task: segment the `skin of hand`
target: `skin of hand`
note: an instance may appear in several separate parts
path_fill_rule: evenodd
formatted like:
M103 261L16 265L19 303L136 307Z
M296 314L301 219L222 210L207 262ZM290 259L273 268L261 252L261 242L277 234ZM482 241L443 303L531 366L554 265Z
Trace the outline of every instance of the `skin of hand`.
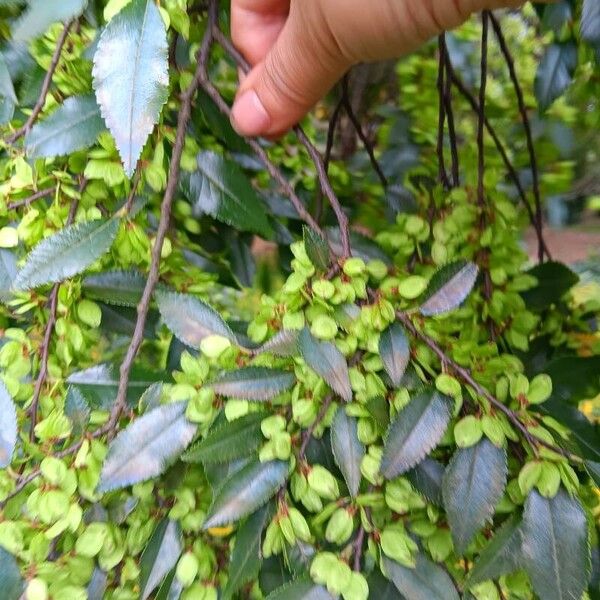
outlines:
M425 42L443 31L455 28L468 19L473 13L488 9L518 7L524 0L231 0L231 25L233 42L253 67L249 74L242 79L232 111L232 124L239 133L248 136L277 137L291 128L324 96L353 64L399 57L416 49Z

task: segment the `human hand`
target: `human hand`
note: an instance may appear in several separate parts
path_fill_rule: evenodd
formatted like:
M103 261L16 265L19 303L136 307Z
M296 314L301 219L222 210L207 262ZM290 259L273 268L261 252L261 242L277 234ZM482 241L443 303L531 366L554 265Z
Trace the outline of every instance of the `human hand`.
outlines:
M277 136L288 130L304 116L330 89L353 64L397 57L414 50L426 41L443 31L457 27L475 12L487 9L519 6L524 0L232 0L231 14L233 42L253 67L241 83L232 112L232 122L237 131L248 136Z

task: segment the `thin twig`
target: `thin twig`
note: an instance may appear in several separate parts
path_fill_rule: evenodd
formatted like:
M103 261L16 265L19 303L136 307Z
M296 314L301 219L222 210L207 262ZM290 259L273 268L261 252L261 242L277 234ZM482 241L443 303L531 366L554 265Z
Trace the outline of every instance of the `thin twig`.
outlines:
M526 137L532 175L532 184L535 206L535 221L534 226L538 240L538 261L543 262L546 250L543 235L543 222L542 207L537 159L532 131L522 89L517 75L513 57L511 53L503 33L499 22L492 12L490 15L490 19L502 53L504 56L515 91Z
M460 167L458 149L458 143L455 125L454 112L452 102L452 84L448 70L448 65L450 61L450 57L447 45L444 38L444 67L446 71L444 97L445 110L447 118L452 164L451 163L452 180L452 186L457 188L460 184Z
M366 531L363 525L361 524L357 535L353 544L353 551L354 555L353 564L353 569L356 573L361 571L362 548L363 548Z
M323 402L320 410L315 419L308 429L304 433L302 437L302 443L299 452L299 457L304 460L305 456L306 450L316 428L322 421L325 417L334 398L334 394L328 394Z
M444 132L446 117L445 88L445 49L446 45L445 40L445 34L442 33L438 38L438 52L439 56L438 67L437 87L438 95L438 124L437 147L438 173L438 179L445 189L450 189L450 183L445 166L444 147Z
M75 19L68 22L63 29L59 38L51 60L50 65L46 73L38 99L33 109L31 114L23 126L17 130L5 140L8 144L12 144L26 134L35 122L43 108L52 82L53 77L59 63L62 51L68 37L70 29L76 21Z
M24 199L18 200L8 204L7 207L8 210L14 210L22 207L27 206L36 201L47 197L53 195L56 191L57 187L51 187L37 192Z
M482 28L481 59L479 97L477 128L478 171L477 200L482 212L482 217L484 216L485 198L484 179L485 171L485 153L484 144L486 95L488 64L488 48L489 26L489 11L482 12Z

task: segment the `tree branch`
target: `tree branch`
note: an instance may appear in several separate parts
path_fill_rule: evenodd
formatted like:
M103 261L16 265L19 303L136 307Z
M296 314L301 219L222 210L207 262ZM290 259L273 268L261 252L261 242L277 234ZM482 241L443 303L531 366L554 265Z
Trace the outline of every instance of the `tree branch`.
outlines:
M437 146L438 172L438 180L446 190L450 188L450 182L446 170L444 152L444 130L446 118L445 87L445 55L446 51L445 34L442 33L438 38L438 55L439 53L437 85L438 97L438 123Z
M7 207L8 210L14 210L21 207L27 206L36 201L47 197L53 195L56 191L57 187L51 187L37 192L24 199L18 200L8 204Z
M329 393L324 400L318 414L313 422L310 426L304 433L302 437L302 443L299 452L299 457L304 460L305 456L306 450L316 428L322 421L326 415L333 400L335 394Z

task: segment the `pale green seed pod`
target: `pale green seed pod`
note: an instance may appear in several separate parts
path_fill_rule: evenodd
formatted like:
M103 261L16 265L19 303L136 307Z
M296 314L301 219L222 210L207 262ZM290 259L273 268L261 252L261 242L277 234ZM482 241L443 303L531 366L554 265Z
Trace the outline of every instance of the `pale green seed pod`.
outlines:
M295 534L297 538L307 543L311 538L310 530L308 524L306 520L299 510L294 507L289 507L288 510L291 523Z
M189 587L193 582L198 574L199 564L197 557L191 552L185 552L178 562L176 569L176 576L179 582L185 587Z
M292 523L290 518L288 514L282 514L284 515L279 515L278 520L279 527L285 539L290 545L294 545L296 542L296 537Z
M330 472L320 465L314 465L308 474L307 478L309 486L320 496L325 499L334 500L339 497L339 488L336 480Z
M25 596L26 600L48 600L48 587L45 581L37 577L32 579L28 582L27 587L25 591Z
M261 425L261 430L264 436L268 439L272 439L272 437L281 432L285 429L287 423L284 417L280 415L273 415L262 420Z
M369 587L366 579L361 573L353 571L350 576L349 583L347 587L342 592L343 600L368 600L369 594Z
M540 404L546 401L552 393L552 380L547 374L539 374L531 380L527 394L527 398L530 404Z
M349 277L354 277L360 275L364 273L366 268L365 262L361 258L353 257L346 260L343 266L343 273Z
M329 520L325 534L326 539L331 543L334 543L340 545L344 544L351 536L354 528L354 518L346 508L338 508L333 514Z

